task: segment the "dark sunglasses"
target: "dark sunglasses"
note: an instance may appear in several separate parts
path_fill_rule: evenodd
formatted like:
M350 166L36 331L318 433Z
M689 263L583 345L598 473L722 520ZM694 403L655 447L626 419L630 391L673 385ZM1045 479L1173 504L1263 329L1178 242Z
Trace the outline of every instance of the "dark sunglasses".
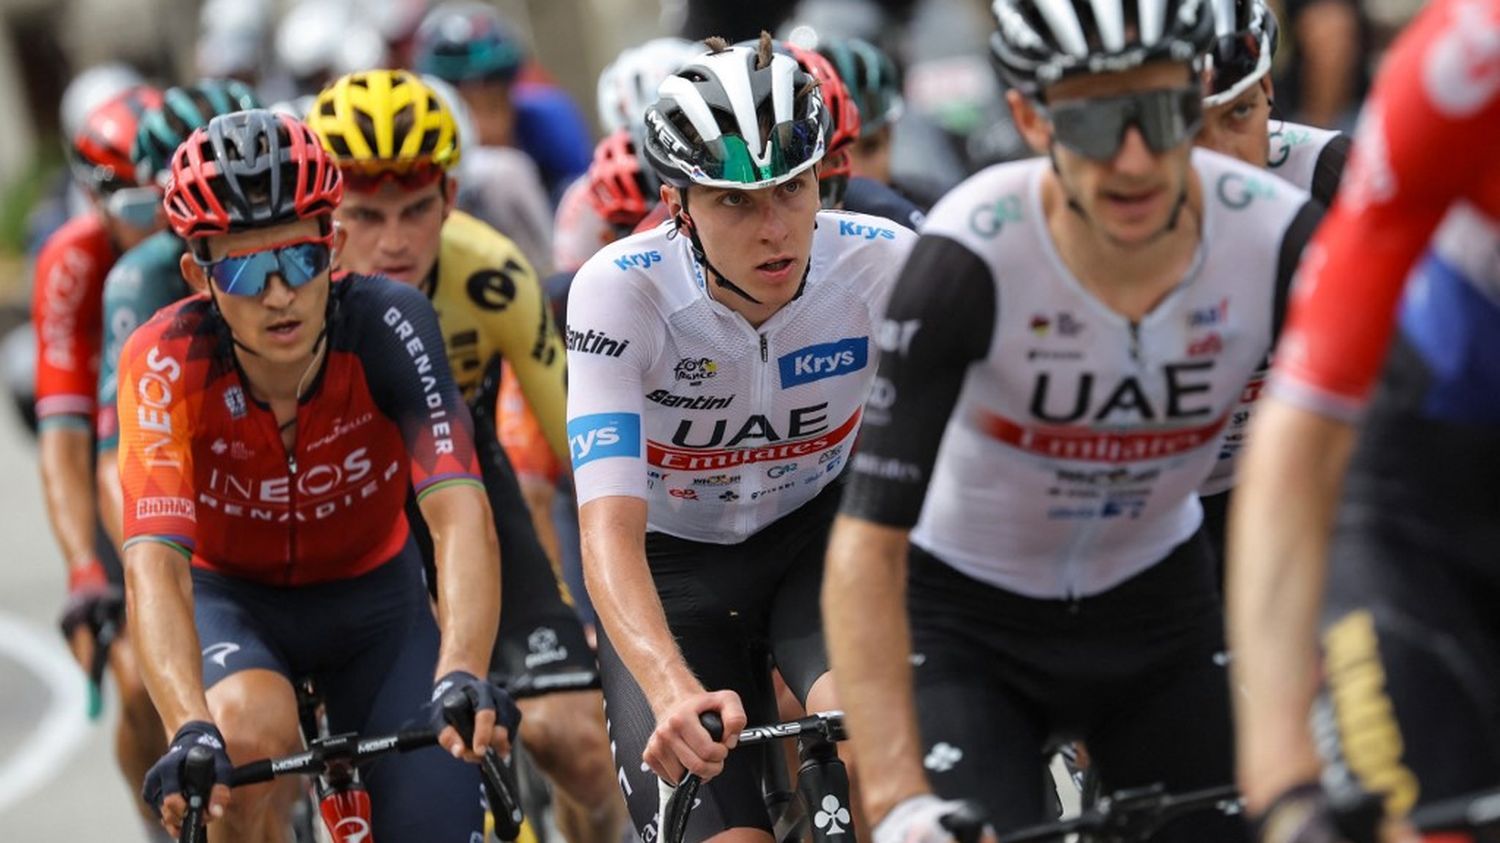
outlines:
M1106 98L1071 100L1056 104L1041 106L1041 111L1052 123L1054 136L1059 143L1093 160L1110 161L1116 156L1123 144L1126 130L1131 126L1137 127L1153 153L1162 154L1192 139L1203 125L1202 90L1195 86L1165 89Z
M222 291L231 295L249 297L259 296L266 288L270 275L280 275L289 287L298 288L318 277L329 267L331 255L331 236L316 238L240 252L233 252L216 261L206 261L194 255L194 259Z
M393 182L404 191L418 190L438 181L446 172L443 168L427 159L415 159L407 161L344 162L340 165L347 187L354 192L366 193L376 191L385 182Z

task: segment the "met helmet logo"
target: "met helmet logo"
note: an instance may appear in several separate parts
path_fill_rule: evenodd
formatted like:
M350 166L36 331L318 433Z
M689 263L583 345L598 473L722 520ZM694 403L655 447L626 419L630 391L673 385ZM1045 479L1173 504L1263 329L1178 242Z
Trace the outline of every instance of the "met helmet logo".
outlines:
M864 369L869 363L868 337L851 337L834 342L809 346L777 358L782 388L804 384L830 377L839 376Z

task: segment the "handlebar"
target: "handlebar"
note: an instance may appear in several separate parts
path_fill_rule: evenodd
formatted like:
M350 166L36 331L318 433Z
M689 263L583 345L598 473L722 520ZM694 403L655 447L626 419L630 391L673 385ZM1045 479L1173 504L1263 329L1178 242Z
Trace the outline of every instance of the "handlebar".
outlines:
M205 843L207 836L203 821L214 780L214 758L212 752L202 746L194 746L186 753L182 769L183 794L188 804L182 822L179 843Z
M103 711L103 696L102 689L104 673L108 663L110 650L120 631L124 604L121 598L102 599L91 607L87 621L96 642L88 669L88 706L87 713L90 720L98 721Z
M1159 785L1119 791L1103 799L1076 818L1022 829L1000 836L998 843L1046 843L1063 840L1069 834L1082 833L1094 839L1111 843L1134 843L1147 839L1165 824L1183 815L1203 811L1216 810L1226 814L1238 814L1242 808L1238 791L1232 785L1175 795L1165 793L1163 786Z
M793 721L758 727L751 727L739 732L737 748L792 737L816 736L830 742L844 741L847 737L841 711L819 712ZM671 793L661 814L662 843L682 843L685 836L688 819L703 781L699 776L688 772ZM715 743L723 742L725 724L717 711L707 711L699 714L699 722Z
M480 761L483 782L495 826L494 833L501 840L513 840L518 837L525 817L517 796L518 788L510 769L490 747L486 747ZM466 744L472 745L474 728L473 706L463 690L449 692L442 700L445 720L455 728Z

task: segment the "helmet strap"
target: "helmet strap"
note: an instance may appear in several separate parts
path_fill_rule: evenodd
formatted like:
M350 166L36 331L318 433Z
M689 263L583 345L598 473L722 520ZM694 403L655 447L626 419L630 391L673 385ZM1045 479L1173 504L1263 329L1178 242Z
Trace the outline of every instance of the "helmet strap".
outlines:
M763 304L730 280L709 261L698 232L689 215L687 206L688 192L686 187L679 192L683 211L678 215L677 222L678 229L685 229L689 238L694 258L701 263L713 278L716 284L754 304Z

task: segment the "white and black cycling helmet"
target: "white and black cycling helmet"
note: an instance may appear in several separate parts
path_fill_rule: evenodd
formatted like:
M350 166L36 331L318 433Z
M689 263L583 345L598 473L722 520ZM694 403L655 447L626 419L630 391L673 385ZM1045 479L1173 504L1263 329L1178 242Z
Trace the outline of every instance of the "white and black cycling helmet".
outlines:
M1276 16L1263 0L1212 0L1215 19L1215 35L1206 59L1207 93L1204 99L1204 107L1212 107L1231 102L1256 83L1270 70L1278 42L1279 26Z
M600 74L597 87L597 100L601 125L606 135L625 128L637 133L641 130L646 108L657 99L657 88L663 80L703 52L702 45L678 37L662 37L623 50Z
M1025 95L1036 96L1044 88L1070 76L1124 71L1158 60L1193 63L1209 48L1214 36L1214 15L1209 0L993 0L992 10L998 25L990 40L991 53L1004 81Z
M757 189L783 183L814 166L823 157L830 119L814 79L790 56L738 46L698 55L662 82L658 89L659 99L645 111L645 152L647 160L664 183L683 188L693 184L725 188Z

